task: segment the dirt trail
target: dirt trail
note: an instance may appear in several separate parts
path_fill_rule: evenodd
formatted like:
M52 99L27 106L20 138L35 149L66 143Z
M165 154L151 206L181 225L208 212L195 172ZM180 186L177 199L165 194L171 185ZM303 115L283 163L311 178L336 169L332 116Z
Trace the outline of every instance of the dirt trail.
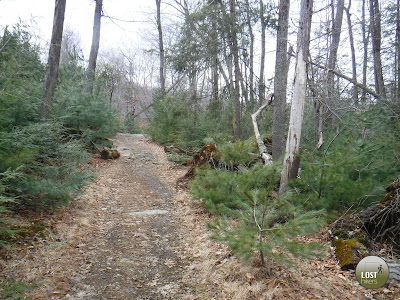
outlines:
M14 253L5 258L0 258L0 280L22 281L35 284L37 288L27 293L27 299L118 299L122 300L159 299L239 300L272 299L400 299L399 288L395 286L373 291L361 287L354 278L354 272L341 271L336 261L333 248L328 249L326 256L309 261L297 259L297 267L282 267L269 260L267 268L262 267L257 257L245 262L239 261L226 246L209 240L210 233L204 225L213 219L202 207L200 201L193 200L187 191L175 189L176 180L185 174L187 168L169 163L162 148L140 135L118 134L114 140L121 153L121 158L113 161L92 160L99 175L94 182L86 187L84 193L75 199L67 206L50 215L34 217L46 223L46 231L34 237L16 242ZM326 230L322 230L318 233L304 239L329 245ZM34 220L32 216L20 221Z
M107 176L103 175L97 183L99 186L108 185L108 190L104 198L99 203L96 224L98 231L94 232L93 240L87 255L84 277L78 279L71 298L76 299L177 299L196 294L193 287L183 282L184 269L187 264L185 253L180 231L177 225L180 221L177 215L177 210L172 200L174 191L173 183L168 176L168 164L164 164L165 156L157 145L148 143L142 135L135 135L119 134L115 142L121 153L121 159L114 161L107 172Z

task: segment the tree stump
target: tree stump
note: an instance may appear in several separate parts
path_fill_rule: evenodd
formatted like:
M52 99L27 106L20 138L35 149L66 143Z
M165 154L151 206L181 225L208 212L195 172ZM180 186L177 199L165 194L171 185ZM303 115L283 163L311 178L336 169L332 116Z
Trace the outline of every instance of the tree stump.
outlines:
M206 144L200 149L194 153L192 163L190 168L184 176L179 179L178 178L177 185L180 186L186 187L188 182L192 179L194 178L195 169L200 166L211 163L213 159L213 154L214 154L216 150L216 146L213 144Z

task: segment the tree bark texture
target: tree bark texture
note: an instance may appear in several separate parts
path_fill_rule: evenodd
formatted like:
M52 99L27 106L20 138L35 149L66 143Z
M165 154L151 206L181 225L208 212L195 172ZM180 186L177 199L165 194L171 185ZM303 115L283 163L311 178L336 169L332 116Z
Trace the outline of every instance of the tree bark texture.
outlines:
M290 0L281 0L279 4L279 12L277 38L275 72L274 87L274 106L272 143L272 154L275 161L277 161L283 154L285 150L286 113L286 109L287 105L286 101L289 59L289 55L287 54L289 18L290 4Z
M61 47L63 31L64 19L65 14L66 0L55 0L55 7L52 34L50 46L47 66L46 70L44 86L44 91L41 104L39 108L39 112L38 117L41 121L48 117L51 104L53 98L55 93L56 83L60 58Z
M247 12L246 17L247 15L247 22L250 38L250 47L249 52L250 50L249 57L249 88L250 96L249 96L251 105L252 104L254 104L254 52L254 36L251 19L250 9L250 5L249 0L246 0Z
M282 171L279 194L283 194L286 190L289 179L296 178L299 166L299 158L298 156L300 144L306 92L307 74L307 62L309 54L309 50L311 26L313 4L313 0L301 0L300 16L299 25L299 30L297 36L297 51L295 73L295 78L289 125L289 127L284 160L284 166Z
M347 8L345 8L347 17L348 26L349 38L351 54L352 64L352 79L357 82L357 65L355 52L354 39L352 25L350 9L351 7L351 0L349 0L349 3ZM358 104L358 88L357 86L353 86L353 100L354 104Z
M264 78L265 58L266 36L265 38L266 24L264 14L264 7L263 0L260 0L260 9L261 29L261 50L260 67L259 88L259 101L260 105L264 102L265 90Z
M219 68L218 47L219 49L218 35L216 19L212 15L211 18L211 26L212 30L211 34L212 38L211 57L212 73L212 101L215 101L215 103L219 103L219 74L218 70Z
M234 71L235 75L234 84L234 99L235 107L234 130L234 135L235 139L240 139L241 133L241 113L240 92L240 86L239 88L240 80L240 68L239 61L238 44L237 35L236 30L237 32L236 17L236 7L235 9L236 1L234 0L230 0L230 7L231 27L232 49L233 58L234 62Z
M160 89L165 92L165 56L163 40L163 35L161 23L161 0L156 0L157 12L157 24L159 43L159 53L160 65L159 69L160 83Z
M99 51L100 39L101 20L102 12L102 8L103 0L95 0L96 4L95 9L93 27L93 32L91 48L89 59L88 70L88 84L87 93L93 93L93 87L94 83L98 52Z
M396 84L395 99L400 102L400 0L397 0L396 5L396 60L395 64L396 68L395 70Z
M338 0L336 7L336 13L332 22L332 40L329 51L328 65L327 68L330 69L335 69L337 61L337 55L340 42L341 31L342 27L343 14L344 10L344 0ZM337 106L337 100L339 97L335 91L335 78L333 72L327 72L327 103L330 108L333 109ZM332 118L332 125L335 125L335 120L336 119ZM326 108L321 108L325 113L327 110Z
M382 67L381 54L381 15L379 7L379 0L370 0L370 11L371 33L373 53L374 64L375 86L376 92L382 96L382 97L386 97L385 87L384 83Z
M367 79L368 59L368 55L369 35L369 31L367 31L366 16L366 0L363 0L362 5L362 15L361 26L363 41L363 76L362 83L365 87L367 84ZM366 103L366 92L367 91L363 90L361 99L362 103Z

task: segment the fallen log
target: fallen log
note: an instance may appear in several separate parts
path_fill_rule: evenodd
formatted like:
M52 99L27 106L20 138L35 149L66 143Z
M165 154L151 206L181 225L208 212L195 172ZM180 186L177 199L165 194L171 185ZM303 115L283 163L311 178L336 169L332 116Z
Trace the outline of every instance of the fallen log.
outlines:
M117 149L113 149L105 147L101 150L99 148L96 144L92 142L92 143L95 148L100 154L101 158L106 160L111 159L116 159L120 157L120 153Z
M332 243L335 247L336 255L342 269L350 269L355 267L360 260L366 256L370 255L372 250L378 245L384 243L389 245L393 248L393 252L399 254L400 248L400 176L386 188L386 193L381 199L379 203L371 206L350 217L342 217L333 224L329 231L332 239ZM400 283L400 264L393 260L391 263L393 271L391 277L396 283Z
M393 260L388 260L386 262L389 268L389 274L388 283L393 282L397 284L400 284L400 262Z
M367 233L362 230L361 226L362 224L353 217L342 217L335 222L331 227L329 231L335 251L336 256L339 262L339 264L342 270L354 269L355 267L361 259L369 255L368 249L370 245L370 241Z
M182 154L191 155L194 153L191 151L185 150L179 147L172 145L168 146L164 146L164 152L167 153L173 153Z
M116 159L120 157L120 154L118 150L117 149L113 149L107 148L105 147L100 153L102 159L108 160L109 159Z
M365 230L374 240L381 242L388 242L396 248L400 250L400 221L399 223L400 215L400 176L395 181L388 185L386 189L386 193L377 204L366 209L357 214L357 216L363 224Z

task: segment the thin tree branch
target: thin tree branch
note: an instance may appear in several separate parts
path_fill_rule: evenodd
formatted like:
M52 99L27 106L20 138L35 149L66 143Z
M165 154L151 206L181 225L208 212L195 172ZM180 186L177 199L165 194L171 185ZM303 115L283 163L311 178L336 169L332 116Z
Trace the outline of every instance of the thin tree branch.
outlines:
M341 78L346 80L352 83L356 86L362 89L373 96L378 99L382 97L374 91L368 87L358 82L352 78L346 75L345 75L338 71L333 69L329 69L325 66L318 64L314 62L309 62L310 64L328 72L330 72ZM290 56L296 57L293 53L289 53Z

